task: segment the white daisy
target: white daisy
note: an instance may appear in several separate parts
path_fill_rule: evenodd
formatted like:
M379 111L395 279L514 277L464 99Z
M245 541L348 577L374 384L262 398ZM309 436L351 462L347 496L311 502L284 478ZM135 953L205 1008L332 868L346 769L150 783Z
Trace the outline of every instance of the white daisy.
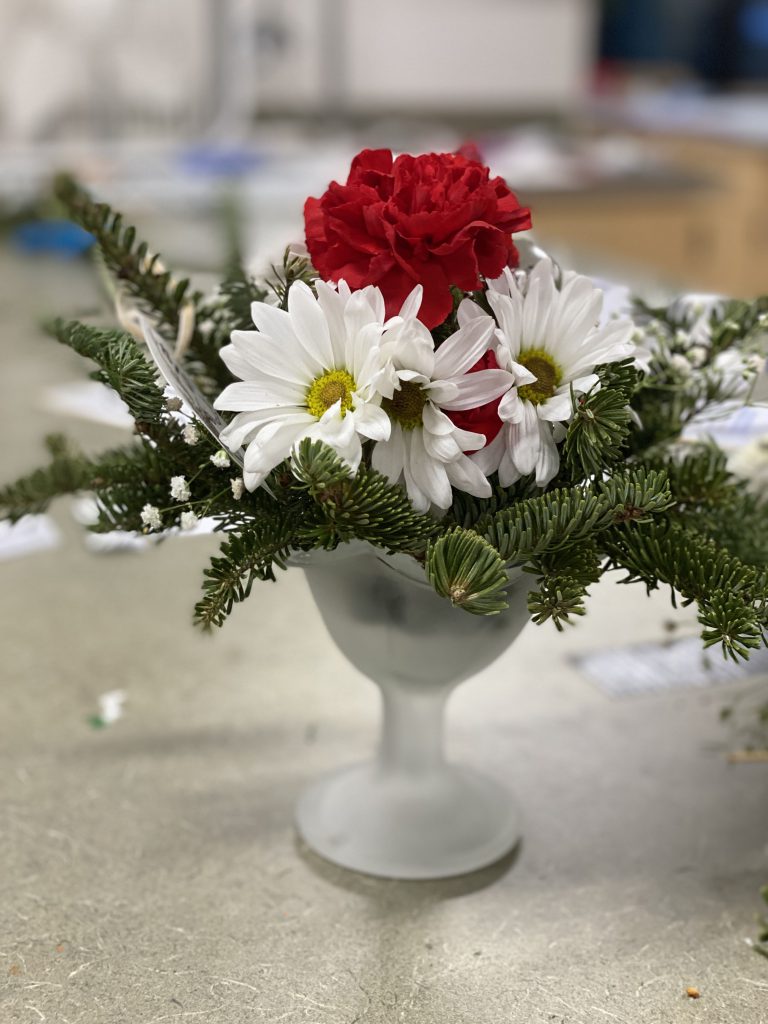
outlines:
M361 439L385 440L390 434L390 420L382 410L379 384L385 377L385 365L379 344L384 327L384 300L376 287L353 292L342 282L335 288L318 280L316 299L309 287L299 281L290 288L287 312L258 301L251 308L257 331L234 331L230 344L220 351L225 363L240 382L229 385L215 401L216 409L238 412L221 436L221 442L233 452L246 445L243 479L248 490L256 489L272 469L289 456L297 442L308 437L329 444L355 472L362 456Z
M573 417L571 391L581 395L600 383L594 367L635 355L632 339L633 325L629 320L615 319L599 324L604 294L589 278L571 273L564 274L558 291L552 261L543 258L527 276L506 270L504 276L489 284L487 297L497 321L495 353L499 366L513 374L517 385L502 398L498 413L504 424L494 441L471 458L487 476L497 470L503 487L535 471L537 484L542 488L557 475L560 460L557 443L565 437L565 426ZM460 323L468 324L484 315L477 305L467 302L460 311Z
M381 404L393 423L390 438L375 444L371 465L393 482L404 482L408 494L417 511L427 511L431 505L445 510L452 504L452 487L479 497L491 496L491 487L484 473L464 453L483 447L485 435L460 429L451 420L445 412L474 409L499 397L512 387L515 378L501 369L468 372L488 349L493 340L494 322L489 316L474 318L435 349L431 333L414 318L421 298L420 292L405 304L403 319L395 318L384 337L382 347L392 366L391 391Z

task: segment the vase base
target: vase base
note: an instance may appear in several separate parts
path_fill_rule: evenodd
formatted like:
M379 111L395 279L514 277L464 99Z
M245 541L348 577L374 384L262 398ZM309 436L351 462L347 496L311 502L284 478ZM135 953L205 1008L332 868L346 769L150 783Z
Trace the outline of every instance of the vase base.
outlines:
M468 873L492 864L508 854L520 841L519 816L510 793L503 785L472 770L448 764L424 776L386 774L377 763L365 763L333 773L307 789L299 800L296 815L298 832L312 850L336 865L374 876L408 880L439 879Z

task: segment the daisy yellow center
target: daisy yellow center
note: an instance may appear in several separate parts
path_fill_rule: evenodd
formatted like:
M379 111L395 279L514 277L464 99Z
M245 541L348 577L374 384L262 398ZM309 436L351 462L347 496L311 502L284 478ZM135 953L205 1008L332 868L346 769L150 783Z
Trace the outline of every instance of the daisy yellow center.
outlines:
M353 406L353 395L356 389L356 382L348 371L341 369L336 369L327 372L314 380L307 391L306 404L308 411L319 420L327 410L340 401L342 418Z
M562 369L547 351L539 348L530 348L522 351L517 358L518 362L536 376L536 381L519 387L518 392L519 397L536 405L543 403L554 395L562 379Z
M382 399L382 409L405 430L412 430L422 424L422 413L427 400L427 392L418 384L411 382L404 382L391 399Z

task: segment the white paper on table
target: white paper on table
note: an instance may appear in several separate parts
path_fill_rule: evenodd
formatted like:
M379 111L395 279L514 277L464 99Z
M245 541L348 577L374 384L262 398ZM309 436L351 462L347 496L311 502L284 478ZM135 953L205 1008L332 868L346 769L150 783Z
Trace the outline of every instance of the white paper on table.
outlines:
M134 422L125 403L112 389L97 381L77 381L47 387L43 393L43 405L47 410L119 428L131 429Z
M45 515L28 515L13 524L7 521L0 521L0 560L8 560L57 547L60 542L60 533L52 519Z
M654 642L607 648L573 656L571 660L606 696L618 698L665 692L685 688L704 687L739 681L754 675L764 674L768 669L768 650L762 649L752 652L749 662L735 662L724 659L718 647L704 651L699 636L676 639L666 642Z

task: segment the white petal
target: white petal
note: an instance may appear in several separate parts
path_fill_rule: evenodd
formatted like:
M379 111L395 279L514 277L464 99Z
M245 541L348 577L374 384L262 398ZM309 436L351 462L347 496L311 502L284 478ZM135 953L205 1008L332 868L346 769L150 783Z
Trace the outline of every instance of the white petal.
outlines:
M391 435L389 440L375 445L372 455L372 467L393 483L398 482L403 471L405 452L403 432L399 424L393 423Z
M262 426L275 419L286 421L290 416L298 423L300 418L308 423L314 422L314 418L304 410L297 407L289 407L281 410L270 409L254 412L244 412L237 414L221 433L220 437L221 443L231 451L236 451Z
M371 323L364 326L355 334L348 337L345 348L343 364L353 376L358 385L367 383L375 370L381 367L383 361L380 352L379 345L382 329L380 324Z
M490 444L475 452L470 456L471 460L476 464L485 476L489 476L498 470L503 455L505 450L505 431L503 427Z
M422 489L414 478L411 469L411 450L414 431L403 432L403 438L405 453L403 471L406 486L406 490L411 501L417 511L424 512L428 512L430 505L430 498Z
M519 396L517 388L513 388L506 393L502 398L499 404L498 411L499 418L507 422L514 423L520 422L524 414L523 405L523 401Z
M364 436L376 441L385 441L390 437L391 429L391 422L384 410L377 406L367 403L355 409L354 414L355 429Z
M401 308L399 315L403 320L416 319L423 299L423 285L417 284L407 297Z
M317 280L316 285L318 302L322 310L328 325L329 332L334 350L343 350L346 340L346 326L344 320L344 310L345 302L341 295L325 281Z
M306 388L324 368L319 361L308 354L295 338L285 344L274 341L271 337L253 332L233 332L232 339L237 352L244 356L254 371L242 379L258 381L265 375Z
M471 459L463 455L456 460L446 466L446 472L451 484L460 490L478 497L490 497L492 491L490 483L480 467Z
M278 344L289 345L295 344L297 340L291 325L291 318L287 311L272 306L263 302L254 302L251 306L252 319L260 332L274 339Z
M434 376L440 379L452 378L465 374L481 358L491 345L495 325L491 317L473 318L466 326L461 328L442 343L435 353Z
M409 461L406 465L406 480L408 475L408 467L413 480L418 488L439 508L449 508L453 500L450 482L447 475L445 464L429 456L424 445L423 434L420 429L410 431Z
M437 405L442 407L444 404L456 399L459 393L457 385L455 381L441 381L437 380L425 385L425 389L428 393L429 399Z
M307 422L299 422L278 420L265 425L246 448L244 467L247 472L265 475L269 472L289 455L296 440L307 431Z
M277 409L295 406L305 406L307 389L265 377L261 382L249 381L238 382L228 385L215 401L213 406L218 410L237 411L256 411L271 408Z
M460 304L457 311L457 318L459 327L463 327L467 325L474 319L489 315L473 300L465 297Z
M335 359L336 354L332 346L328 324L322 309L308 285L301 281L296 281L290 288L288 294L288 310L291 320L291 325L303 349L320 364L321 369L333 369L338 365ZM290 358L287 352L284 357L286 361Z
M442 408L455 411L474 409L486 404L501 396L511 389L514 384L514 378L504 370L490 369L471 373L444 383L452 383L456 389L455 397L437 402ZM429 388L430 396L434 401L434 385Z
M519 354L522 344L522 321L523 303L519 293L512 295L505 295L489 290L486 294L500 328L500 340L511 357L516 358Z
M522 329L523 347L538 347L546 343L549 337L549 324L555 307L556 291L554 283L554 271L551 259L545 258L538 262L529 275L527 292L523 304Z
M452 433L433 434L424 428L423 435L424 446L428 454L433 458L443 462L449 462L459 457L463 453Z
M537 412L540 419L552 421L564 421L570 419L573 413L571 395L569 389L563 389L560 393L554 395L546 401L538 405Z
M422 418L425 429L429 432L436 435L452 434L456 428L450 418L431 402L427 402L424 407Z
M541 444L539 455L536 466L536 484L540 487L546 486L557 474L560 462L559 453L549 429L543 429L540 434Z
M482 448L486 441L485 434L464 430L454 426L453 436L457 444L462 452L475 451Z
M541 443L541 430L535 406L527 401L523 401L523 417L519 423L509 425L509 438L512 458L518 470L524 475L531 473L537 464Z

